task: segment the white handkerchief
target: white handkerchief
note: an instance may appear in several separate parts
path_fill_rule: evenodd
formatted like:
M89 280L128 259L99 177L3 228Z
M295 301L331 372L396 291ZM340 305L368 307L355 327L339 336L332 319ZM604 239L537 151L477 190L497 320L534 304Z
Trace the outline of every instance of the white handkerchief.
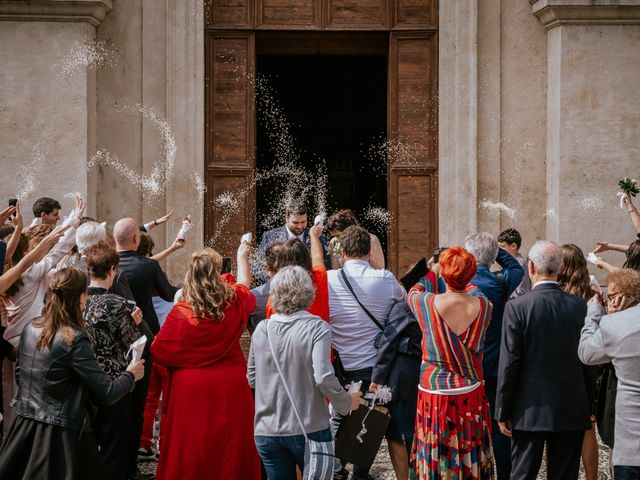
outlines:
M127 358L130 352L132 355L132 363L140 360L146 344L147 340L146 335L143 335L132 344L131 345L127 353Z
M598 259L595 253L593 252L589 252L587 257L587 261L595 265Z

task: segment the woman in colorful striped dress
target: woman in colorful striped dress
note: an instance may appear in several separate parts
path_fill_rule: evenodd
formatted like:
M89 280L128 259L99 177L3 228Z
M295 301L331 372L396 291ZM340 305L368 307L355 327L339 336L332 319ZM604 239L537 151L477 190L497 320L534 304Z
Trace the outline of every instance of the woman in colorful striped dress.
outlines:
M446 284L446 292L436 295L430 281L425 277L409 291L407 300L423 331L422 359L414 440L410 461L411 479L491 479L493 471L493 458L491 442L491 422L488 402L483 385L482 362L482 350L485 334L491 315L491 303L478 289L467 284L476 273L476 261L473 255L461 247L451 247L440 255L440 273Z

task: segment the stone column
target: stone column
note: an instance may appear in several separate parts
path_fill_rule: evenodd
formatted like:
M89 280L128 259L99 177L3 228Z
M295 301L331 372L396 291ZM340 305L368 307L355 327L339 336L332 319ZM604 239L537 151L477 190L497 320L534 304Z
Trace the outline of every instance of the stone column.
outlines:
M167 118L173 130L177 149L176 168L173 180L167 194L167 204L175 206L180 210L191 213L193 225L188 246L178 254L170 256L167 262L167 272L174 278L181 277L185 270L189 253L202 245L204 221L203 212L203 198L200 198L198 181L204 179L204 49L203 0L186 0L179 2L169 2L167 18ZM180 225L174 221L174 225L167 233L168 240L174 238Z
M618 209L617 181L624 176L637 177L640 161L640 0L600 0L596 6L589 0L531 0L533 12L547 28L548 63L547 116L547 237L562 243L576 243L586 251L593 248L597 239L627 244L636 237L627 213Z
M439 156L439 233L441 245L461 244L467 235L476 231L477 225L477 43L478 9L477 0L440 0L439 5Z
M96 88L95 71L83 56L83 48L95 40L96 29L112 6L111 0L42 1L32 2L0 0L0 113L0 163L3 167L0 188L7 196L19 195L26 224L31 221L31 207L34 200L42 196L51 196L62 202L65 211L73 205L73 192L79 192L89 197L88 214L95 215L95 191L88 182L86 165L88 156L95 150L95 134Z

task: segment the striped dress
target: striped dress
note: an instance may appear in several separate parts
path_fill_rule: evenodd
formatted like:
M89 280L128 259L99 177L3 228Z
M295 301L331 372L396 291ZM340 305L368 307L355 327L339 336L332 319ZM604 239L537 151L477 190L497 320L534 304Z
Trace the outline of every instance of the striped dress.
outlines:
M435 295L430 281L425 277L409 291L407 301L423 331L422 351L423 358L421 367L414 440L410 460L410 479L491 479L493 471L493 459L491 441L491 422L488 402L482 383L482 351L485 335L491 316L491 303L476 287L468 286L467 293L479 299L481 308L478 316L462 334L456 335L439 315L434 305Z

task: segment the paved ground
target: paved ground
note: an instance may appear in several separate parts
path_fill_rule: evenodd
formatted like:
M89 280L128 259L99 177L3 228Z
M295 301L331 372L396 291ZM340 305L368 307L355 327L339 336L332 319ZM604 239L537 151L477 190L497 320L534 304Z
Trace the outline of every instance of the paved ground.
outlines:
M386 442L383 443L370 473L377 480L397 480L389 460ZM600 443L600 455L598 480L612 480L608 468L609 463L608 448ZM151 462L140 463L141 469L146 473L155 473L156 464ZM546 466L544 461L537 479L541 480L546 479ZM580 480L585 480L584 472L581 467L580 476Z

